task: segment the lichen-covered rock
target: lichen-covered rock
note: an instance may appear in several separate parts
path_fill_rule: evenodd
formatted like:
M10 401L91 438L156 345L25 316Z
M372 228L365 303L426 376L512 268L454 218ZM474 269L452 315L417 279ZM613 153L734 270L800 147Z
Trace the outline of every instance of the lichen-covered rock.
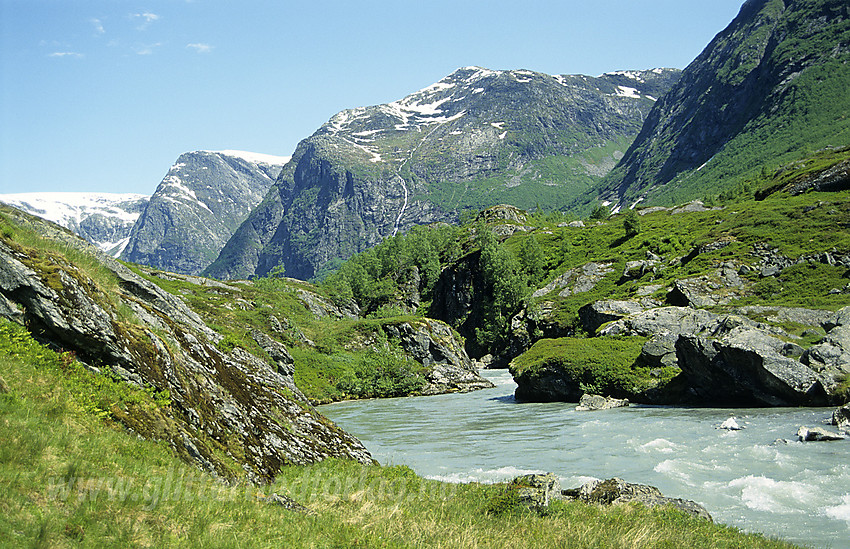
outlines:
M510 486L516 489L520 502L529 507L538 510L542 510L549 506L550 502L561 497L561 486L560 481L554 473L539 474L535 473L516 477L511 481Z
M614 505L635 502L641 503L649 507L669 505L693 516L711 521L711 516L705 508L696 502L675 498L664 497L659 489L652 486L629 483L619 478L615 477L604 481L596 480L587 483L578 488L564 491L564 495L587 503L601 505Z
M238 347L225 353L215 345L222 338L213 331L180 299L164 291L79 240L71 243L101 262L101 282L95 282L83 270L50 253L25 247L5 238L0 241L0 294L22 314L24 323L39 339L73 351L88 364L107 365L129 382L170 394L171 404L168 408L113 410L114 417L138 435L167 441L181 457L227 479L235 475L225 461L235 459L253 481L270 481L284 464L310 464L328 457L346 457L370 464L372 458L361 443L318 414L293 386L291 375ZM45 235L54 230L35 223ZM104 290L103 283L115 286Z

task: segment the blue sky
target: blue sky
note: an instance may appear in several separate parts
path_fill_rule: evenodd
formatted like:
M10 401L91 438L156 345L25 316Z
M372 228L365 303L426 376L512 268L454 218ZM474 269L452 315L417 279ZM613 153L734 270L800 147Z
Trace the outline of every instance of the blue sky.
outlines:
M0 0L0 193L45 191L152 192L181 152L233 149L285 156L339 110L394 101L443 78L459 67L473 65L496 69L527 69L553 74L599 74L615 70L686 66L735 16L744 0L622 0L574 1L432 0L425 2L370 0L229 1L209 0Z

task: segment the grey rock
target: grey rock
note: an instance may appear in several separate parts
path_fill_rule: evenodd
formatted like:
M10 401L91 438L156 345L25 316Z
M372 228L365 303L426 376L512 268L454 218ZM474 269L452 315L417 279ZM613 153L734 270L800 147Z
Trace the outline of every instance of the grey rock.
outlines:
M821 427L809 427L801 426L796 433L799 441L807 442L818 441L831 441L844 440L845 437L839 434L831 432Z
M0 241L0 294L23 312L25 324L45 341L74 352L87 363L111 365L114 372L127 381L157 391L169 391L172 405L142 414L113 410L115 419L142 436L166 440L182 458L228 480L234 476L230 468L206 441L215 440L237 445L243 451L235 458L253 481L271 481L283 463L308 464L333 456L371 463L372 459L360 442L326 420L290 390L286 378L257 357L240 348L224 354L214 344L221 339L180 299L167 293L75 237L67 242L98 259L116 281L109 294L74 265L55 263L46 266ZM56 227L30 220L48 238ZM128 320L126 311L145 311Z
M560 481L556 475L552 473L547 473L543 474L530 474L517 477L512 480L510 485L516 489L521 503L534 509L541 510L549 506L550 502L561 497L561 488Z
M576 411L593 411L604 410L623 407L628 407L629 403L628 399L617 399L600 395L584 394L580 399L579 404L576 408Z
M268 504L282 507L286 510L292 511L304 514L313 515L316 513L287 496L273 493L268 496L257 496L258 501Z
M426 375L426 385L421 394L432 395L453 392L464 392L495 387L491 382L480 376L477 369L467 354L462 344L455 336L451 328L443 322L431 319L420 319L414 322L387 323L383 328L387 335L398 340L402 348L407 354L430 370Z
M578 488L564 491L565 496L582 501L586 503L602 505L613 505L634 502L642 503L648 507L662 506L669 505L693 516L711 521L711 516L704 507L693 501L674 498L665 498L658 488L652 486L628 483L622 479L614 477L603 481L597 480L585 484Z
M850 403L843 406L836 409L832 415L831 424L838 427L838 431L850 434Z
M745 326L738 326L717 337L693 335L681 335L676 342L678 363L695 400L702 402L739 404L750 404L768 406L826 405L830 400L821 377L815 372L798 361L781 355L783 342L757 329Z
M558 296L563 297L567 297L571 295L586 292L592 290L603 278L613 271L613 263L600 263L592 262L575 269L571 269L556 278L544 287L535 291L533 297L542 297L554 291L558 291Z
M831 311L792 307L762 306L747 306L734 309L734 313L746 316L756 315L765 317L768 321L776 323L789 322L811 326L820 326L835 318L835 313Z
M638 303L633 301L604 300L591 303L580 308L578 312L579 318L583 329L590 334L594 334L603 324L645 311L645 307Z
M657 266L660 260L650 259L644 260L630 261L626 263L622 276L622 278L627 280L632 279L638 279L642 277L647 273L651 272L654 273L657 271Z

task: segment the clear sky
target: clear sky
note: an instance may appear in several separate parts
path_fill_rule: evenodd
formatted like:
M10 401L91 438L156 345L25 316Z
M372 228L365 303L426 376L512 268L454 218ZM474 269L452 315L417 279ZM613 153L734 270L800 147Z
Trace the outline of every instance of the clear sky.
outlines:
M737 14L744 0L534 0L516 1L494 0L267 0L0 0L0 193L46 191L153 192L177 156L186 151L234 149L285 156L291 155L297 144L342 109L391 102L439 80L459 67L475 65L493 69L526 69L553 74L599 74L615 70L687 66Z

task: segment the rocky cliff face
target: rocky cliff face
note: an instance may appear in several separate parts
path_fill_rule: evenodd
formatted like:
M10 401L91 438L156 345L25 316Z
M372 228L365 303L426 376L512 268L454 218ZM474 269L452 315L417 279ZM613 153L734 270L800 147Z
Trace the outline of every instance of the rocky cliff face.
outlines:
M0 314L25 325L38 339L73 352L95 372L117 376L129 383L170 393L171 405L165 408L112 410L112 416L141 437L166 440L180 456L227 480L234 476L233 461L255 481L271 480L282 465L311 463L334 455L366 462L372 461L364 446L317 413L295 387L286 355L270 336L256 336L274 362L269 363L237 346L226 352L217 345L222 337L207 327L183 301L138 276L119 263L99 254L70 233L11 209L3 209L4 230L0 242ZM71 263L64 254L51 252L51 244L36 249L21 244L14 236L22 224L47 237L50 242L61 240L61 249L76 248L94 267Z
M607 74L597 78L582 76L553 76L527 71L496 71L473 67L458 70L435 84L393 103L342 111L301 144L267 196L235 234L207 273L218 278L236 278L265 273L282 263L290 277L309 278L332 260L346 257L419 224L455 220L460 212L506 202L521 207L566 207L613 167L637 132L657 97L678 78L678 70L664 69Z
M850 96L845 92L850 79L850 8L844 0L747 0L736 19L712 41L684 72L672 89L657 102L640 133L616 169L607 178L603 197L629 205L637 201L682 201L722 190L735 182L735 176L749 175L766 164L772 166L798 159L819 148L846 145L850 136L850 123L843 114L850 109Z
M180 273L197 274L210 264L230 237L270 188L288 158L233 151L197 151L181 155L160 184L133 228L122 259Z
M126 246L133 226L151 197L144 195L124 193L43 192L45 193L21 193L0 195L0 202L7 204L65 227L97 246L104 252L114 257L118 257Z

